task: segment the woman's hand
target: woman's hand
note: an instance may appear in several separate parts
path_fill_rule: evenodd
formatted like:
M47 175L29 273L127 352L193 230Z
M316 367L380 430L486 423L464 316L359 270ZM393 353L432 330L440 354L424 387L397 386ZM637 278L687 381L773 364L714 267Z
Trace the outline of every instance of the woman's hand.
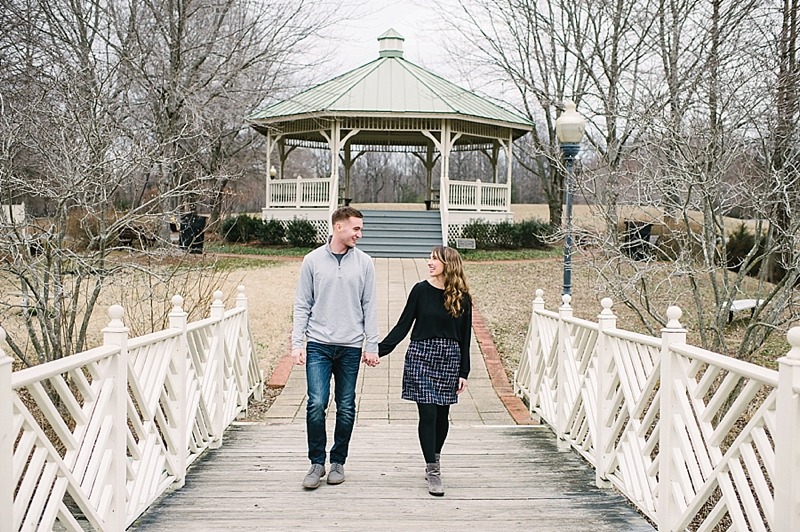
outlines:
M459 395L467 389L468 383L467 379L463 378L459 378L458 386L456 394Z

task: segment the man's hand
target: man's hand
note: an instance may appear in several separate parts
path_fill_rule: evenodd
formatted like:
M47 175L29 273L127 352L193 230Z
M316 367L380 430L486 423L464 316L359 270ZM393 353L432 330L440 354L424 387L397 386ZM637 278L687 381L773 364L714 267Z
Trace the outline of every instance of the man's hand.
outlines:
M376 367L379 363L379 357L377 353L368 353L364 352L362 356L362 362L366 364L367 366L372 367Z
M467 379L463 378L459 378L458 387L456 392L458 396L459 395L467 389L468 383Z
M292 357L294 365L305 365L306 357L306 352L304 348L297 348L292 350Z

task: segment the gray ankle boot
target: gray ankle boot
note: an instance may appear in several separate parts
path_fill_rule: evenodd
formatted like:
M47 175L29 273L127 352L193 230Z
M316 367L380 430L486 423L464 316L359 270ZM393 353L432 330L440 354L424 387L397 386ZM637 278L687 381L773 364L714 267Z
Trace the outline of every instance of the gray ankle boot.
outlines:
M428 463L426 467L426 476L428 483L428 490L431 495L438 496L444 495L444 490L440 474L440 463Z
M440 465L440 453L436 453L435 456L435 463L438 465ZM427 480L427 466L426 469L425 480Z

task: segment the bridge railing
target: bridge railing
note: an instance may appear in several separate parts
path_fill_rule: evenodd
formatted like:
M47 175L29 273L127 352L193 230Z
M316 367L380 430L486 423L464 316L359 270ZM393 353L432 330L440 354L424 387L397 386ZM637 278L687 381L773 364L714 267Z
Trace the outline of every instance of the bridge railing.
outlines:
M262 380L250 335L244 287L239 287L235 308L225 310L221 292L215 292L210 318L188 324L181 296L174 296L169 329L130 339L123 321L123 307L116 305L109 309L110 322L103 331L105 345L42 365L12 372L12 359L0 351L0 530L124 530L160 496L183 485L187 467L208 449L221 446L224 429L246 408L249 396L261 394ZM6 337L0 328L0 344Z
M514 379L516 393L527 400L531 411L552 427L562 448L572 448L595 467L598 487L615 487L655 523L660 531L707 530L800 530L800 350L800 328L791 329L787 337L792 347L777 372L686 344L686 330L680 325L681 310L671 306L667 311L669 321L658 338L617 329L611 299L604 299L597 323L573 318L569 295L556 313L545 309L541 290L537 290L523 356Z

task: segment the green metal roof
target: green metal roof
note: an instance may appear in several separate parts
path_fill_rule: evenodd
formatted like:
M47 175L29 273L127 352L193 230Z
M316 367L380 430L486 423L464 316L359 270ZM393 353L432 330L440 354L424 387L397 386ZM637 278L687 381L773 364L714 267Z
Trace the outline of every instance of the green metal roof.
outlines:
M292 97L252 113L247 119L252 125L283 122L294 118L346 115L362 115L437 116L479 120L519 130L515 137L529 131L534 125L529 120L404 59L402 55L402 37L392 29L378 39L381 45L380 57L362 66L315 86Z

